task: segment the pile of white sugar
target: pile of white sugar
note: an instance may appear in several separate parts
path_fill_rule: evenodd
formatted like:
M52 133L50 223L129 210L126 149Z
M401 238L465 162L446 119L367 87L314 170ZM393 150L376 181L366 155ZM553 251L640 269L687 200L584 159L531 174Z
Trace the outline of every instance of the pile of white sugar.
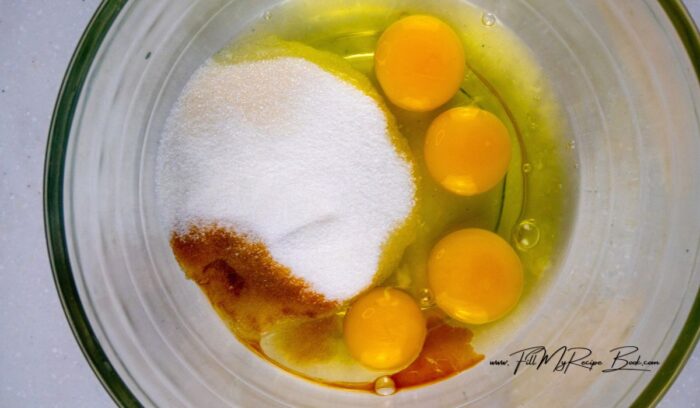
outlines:
M219 224L265 244L274 259L291 270L293 275L306 281L312 290L331 300L341 301L352 297L371 284L377 269L384 244L394 230L403 224L413 208L415 189L410 165L397 151L389 135L385 114L373 99L355 87L307 60L299 58L278 58L227 66L210 60L193 75L171 112L166 124L158 155L157 193L167 226L172 232L185 232L189 226Z

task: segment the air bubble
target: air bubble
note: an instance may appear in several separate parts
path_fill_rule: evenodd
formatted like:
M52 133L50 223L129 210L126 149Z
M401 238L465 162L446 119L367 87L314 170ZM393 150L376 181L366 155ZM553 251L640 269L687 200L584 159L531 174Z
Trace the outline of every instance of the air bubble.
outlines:
M522 166L522 171L525 173L530 173L532 170L532 165L529 163L524 163Z
M496 18L494 14L490 13L487 12L482 15L482 19L481 20L483 25L488 26L493 26L496 22Z
M266 21L270 21L272 17L272 15L270 11L266 11L264 14L264 18Z
M388 396L394 394L396 391L395 382L388 376L379 377L375 382L374 387L375 393L382 396Z
M419 303L421 308L423 309L427 309L433 307L435 304L434 298L432 293L430 289L426 288L425 288L420 291L419 296Z
M540 238L540 232L534 220L528 219L520 222L516 227L514 231L513 238L518 249L525 251L531 249L536 246Z

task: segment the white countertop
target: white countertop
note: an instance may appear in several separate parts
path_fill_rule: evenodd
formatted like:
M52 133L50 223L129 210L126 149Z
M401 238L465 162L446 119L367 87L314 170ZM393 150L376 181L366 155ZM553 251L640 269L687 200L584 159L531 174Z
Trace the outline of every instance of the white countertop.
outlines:
M42 195L43 160L48 128L55 99L70 56L84 28L98 4L99 0L0 0L0 350L0 407L108 407L114 404L90 369L70 331L58 298L48 260L43 228ZM693 356L662 402L662 407L694 407L700 403L700 349L696 349ZM700 20L700 0L687 0L686 4L696 18Z

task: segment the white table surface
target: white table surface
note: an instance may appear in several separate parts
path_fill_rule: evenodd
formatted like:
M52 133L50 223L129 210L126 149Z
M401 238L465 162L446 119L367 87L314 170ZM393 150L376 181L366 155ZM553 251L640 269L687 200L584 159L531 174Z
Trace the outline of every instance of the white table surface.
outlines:
M47 133L54 102L67 64L81 33L98 4L99 0L0 0L0 407L106 407L115 406L92 372L80 351L64 316L53 281L45 246L42 207L42 171ZM700 350L698 348L662 402L662 407L694 407L700 403ZM695 17L700 20L700 0L686 0L687 5Z

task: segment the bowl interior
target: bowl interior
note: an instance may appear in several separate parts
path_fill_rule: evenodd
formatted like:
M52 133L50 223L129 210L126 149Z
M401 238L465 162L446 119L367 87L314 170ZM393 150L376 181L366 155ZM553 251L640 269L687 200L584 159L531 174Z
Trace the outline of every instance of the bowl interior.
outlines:
M523 406L559 405L563 394L582 405L630 405L656 376L673 377L658 370L605 373L573 367L565 374L548 369L526 369L513 376L513 370L484 363L446 381L384 398L320 386L283 372L247 350L231 335L194 283L185 280L172 255L155 203L155 157L162 126L172 105L192 72L205 60L268 13L283 19L286 1L207 1L175 2L156 0L147 2L105 3L92 28L102 21L105 38L81 45L95 54L81 69L86 75L67 118L62 118L60 105L49 157L48 182L53 184L63 212L48 207L49 229L64 231L63 242L51 242L54 257L69 262L71 270L55 270L71 318L84 343L97 342L116 375L107 380L127 387L121 397L138 399L142 404L212 406L226 405L313 406L422 406L426 405ZM513 319L507 336L488 351L487 362L531 346L546 346L552 352L561 346L587 348L608 367L618 346L637 346L642 360L664 361L671 355L698 293L700 274L697 264L700 218L696 206L700 191L695 175L700 174L699 102L700 91L691 62L676 31L661 5L654 1L633 1L474 0L470 4L491 13L528 46L561 106L563 119L561 143L574 147L570 210L567 214L567 237L551 270L551 281L526 314ZM420 10L468 25L465 1L382 0L378 2L330 0L322 6L331 9L369 7L389 20L399 10ZM698 324L685 327L685 335L695 339ZM80 302L65 298L72 283ZM54 159L65 163L64 172L50 166ZM296 6L311 7L312 1L298 0ZM56 248L64 243L66 255Z

